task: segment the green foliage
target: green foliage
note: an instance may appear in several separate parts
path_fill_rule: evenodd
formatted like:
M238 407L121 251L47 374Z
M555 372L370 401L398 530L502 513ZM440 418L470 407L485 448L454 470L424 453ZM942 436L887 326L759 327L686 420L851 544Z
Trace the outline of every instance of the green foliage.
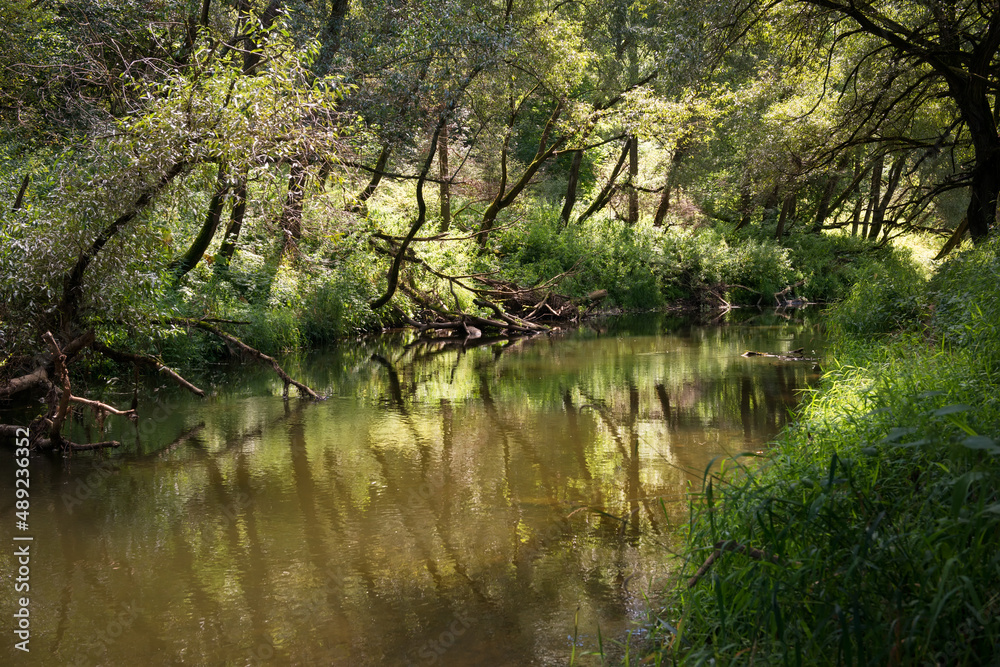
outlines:
M924 308L925 281L918 267L908 258L897 252L886 251L877 256L864 258L853 272L855 281L846 298L830 311L830 325L836 335L861 337L887 333L912 326Z
M931 322L931 328L948 343L975 349L978 353L996 358L1000 353L1000 292L997 288L1000 283L1000 242L996 237L978 248L966 251L949 260L936 274L929 285L935 307Z
M706 291L723 296L730 302L736 304L770 304L773 292L781 289L790 282L793 271L786 249L767 239L740 239L732 243L716 230L702 229L692 232L671 230L665 236L665 257L664 268L675 298L697 299L704 298Z
M730 245L720 233L710 229L691 231L678 228L657 229L643 224L632 226L603 216L563 228L556 209L535 208L529 224L507 230L498 237L498 251L510 278L530 286L573 268L576 272L561 284L560 289L573 296L581 296L595 289L607 289L614 304L628 310L654 309L678 302L699 303L720 294L735 303L756 303L785 286L794 274L787 250L768 240L749 239Z
M997 365L998 335L986 318L995 317L996 247L990 245L952 259L934 278L927 292L911 267L889 257L869 267L872 280L860 283L837 313L836 359L828 363L823 389L806 405L797 424L786 431L761 466L725 465L721 473L708 475L702 493L695 498L688 530L687 573L692 574L719 544L741 545L744 551L724 551L695 585L676 589L657 631L678 662L684 664L992 664L1000 637L1000 409ZM898 334L873 345L871 335L894 323L912 323L897 305L927 298L934 308L930 330ZM881 313L850 328L843 323L865 314L864 304ZM668 649L652 649L663 659ZM939 346L929 336L942 335Z
M559 285L558 290L572 296L583 296L593 290L607 289L612 302L622 308L644 310L659 308L666 303L657 269L663 257L655 234L646 228L632 227L605 219L592 220L582 225L574 224L564 228L559 218L559 209L536 207L528 224L510 228L499 234L496 244L507 278L526 285L539 284L561 273L573 270L573 274Z

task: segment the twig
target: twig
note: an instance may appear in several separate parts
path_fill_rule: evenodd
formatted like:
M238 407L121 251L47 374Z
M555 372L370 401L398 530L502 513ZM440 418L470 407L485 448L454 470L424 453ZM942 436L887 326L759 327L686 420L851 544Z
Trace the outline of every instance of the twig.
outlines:
M698 582L711 568L714 563L720 558L722 553L728 551L733 551L739 553L744 553L752 559L762 561L767 560L776 563L780 563L779 555L769 554L761 550L747 546L733 540L718 541L714 546L714 551L706 560L693 577L688 580L687 585L688 588L693 588Z
M169 377L180 386L200 397L205 397L205 392L194 385L154 357L124 352L112 349L100 342L93 343L93 349L116 362L150 366L159 372Z
M122 411L101 402L70 395L70 401L89 406L110 414L135 418L136 414L135 410L131 409Z
M49 421L49 432L51 441L57 446L63 445L63 440L61 434L61 429L68 411L71 393L68 371L64 363L66 359L50 331L46 331L43 338L49 346L53 353L53 361L55 368L55 373L62 387L55 413Z

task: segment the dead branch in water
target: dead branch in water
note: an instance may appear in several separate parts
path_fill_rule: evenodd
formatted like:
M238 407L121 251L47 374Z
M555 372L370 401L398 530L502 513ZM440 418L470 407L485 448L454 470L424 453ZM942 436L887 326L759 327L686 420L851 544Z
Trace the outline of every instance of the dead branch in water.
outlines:
M170 378L179 385L197 396L204 397L206 393L168 367L155 357L145 355L130 353L112 349L100 342L94 342L93 349L112 360L121 363L131 363L136 366L142 365L151 367Z
M299 390L300 394L304 394L318 400L322 400L321 396L308 386L291 378L275 359L248 345L238 338L215 327L204 320L188 319L170 319L167 323L177 325L198 328L223 340L248 355L271 366L284 383L283 396L287 398L289 391L289 385L293 385Z

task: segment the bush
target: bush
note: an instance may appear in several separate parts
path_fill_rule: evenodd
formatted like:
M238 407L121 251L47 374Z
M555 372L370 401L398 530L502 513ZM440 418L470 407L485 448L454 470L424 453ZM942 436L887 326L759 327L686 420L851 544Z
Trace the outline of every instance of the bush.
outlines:
M1000 289L1000 240L994 238L982 247L960 253L944 264L931 281L930 293L936 308L930 324L936 333L949 343L969 348L989 354L1000 352Z
M696 231L675 227L660 229L641 224L633 226L605 217L599 217L563 228L556 209L535 209L532 220L523 228L508 229L498 235L497 250L509 279L528 285L537 284L576 266L578 271L560 285L560 290L573 296L580 296L597 289L607 289L612 304L628 310L649 310L680 301L700 303L720 295L735 304L766 302L795 275L787 250L774 241L748 238L730 245L721 233L706 227Z
M563 281L557 289L571 296L581 296L598 289L608 289L611 304L630 310L646 310L662 307L666 302L658 269L663 264L662 249L655 232L640 226L633 227L603 218L588 220L584 225L572 224L563 229L557 208L535 208L532 221L524 227L508 228L497 235L496 248L504 269L504 277L524 285L535 285L576 267L576 273Z

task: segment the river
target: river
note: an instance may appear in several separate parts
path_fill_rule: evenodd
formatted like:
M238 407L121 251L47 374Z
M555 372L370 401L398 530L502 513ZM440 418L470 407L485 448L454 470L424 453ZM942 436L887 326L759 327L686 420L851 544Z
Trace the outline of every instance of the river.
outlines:
M707 467L727 456L764 450L818 372L811 363L741 357L744 350L821 352L823 337L818 318L757 314L720 325L695 324L664 315L594 322L573 332L475 347L420 343L403 334L356 341L328 351L285 360L288 371L330 397L323 402L281 398L281 383L264 368L218 366L199 377L213 395L201 400L153 379L140 398L138 424L107 422L108 433L126 443L119 451L31 459L30 655L15 650L9 629L0 650L2 664L73 665L530 665L601 664L597 653L618 654L677 564L672 556L691 490L699 490ZM14 526L13 461L3 456L0 522ZM13 615L13 548L0 555L6 626ZM127 407L131 392L109 389L102 399Z

